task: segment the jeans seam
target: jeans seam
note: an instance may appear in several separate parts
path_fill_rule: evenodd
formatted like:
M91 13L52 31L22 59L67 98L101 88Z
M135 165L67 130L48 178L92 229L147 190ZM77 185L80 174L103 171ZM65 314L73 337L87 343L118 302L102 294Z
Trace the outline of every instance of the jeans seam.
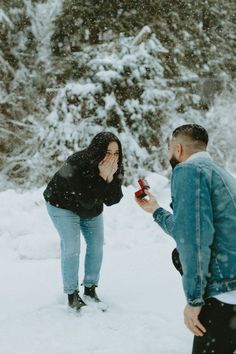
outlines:
M197 250L198 262L198 266L200 282L200 294L201 300L203 297L203 277L202 266L201 247L201 239L200 220L200 170L201 169L197 168L196 188L196 234Z

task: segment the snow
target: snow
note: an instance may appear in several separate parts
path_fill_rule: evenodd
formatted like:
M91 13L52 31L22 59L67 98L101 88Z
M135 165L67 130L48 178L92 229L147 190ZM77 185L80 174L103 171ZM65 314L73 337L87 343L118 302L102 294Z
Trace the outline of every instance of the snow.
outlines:
M96 76L99 80L100 81L108 84L112 82L113 81L117 80L121 80L122 77L116 71L112 70L101 70L100 72L96 73Z
M89 94L95 94L99 92L101 88L102 87L98 84L88 83L82 84L68 83L66 86L65 91L67 92L71 92L71 93L82 97L86 97Z
M12 23L6 14L1 8L0 11L0 23L5 23L12 28L12 26L13 28Z
M104 313L89 306L78 315L67 308L65 296L62 291L62 284L60 272L59 243L57 234L46 212L41 189L20 194L10 190L1 193L0 246L0 279L1 285L0 300L1 304L0 319L1 326L0 337L0 354L7 354L168 354L187 354L191 351L192 336L184 326L182 313L185 303L180 277L171 264L170 255L175 243L152 221L152 216L142 211L136 204L133 195L139 184L124 188L124 197L119 204L105 209L105 233L104 260L98 294L109 307L108 311ZM148 175L147 179L162 206L169 208L170 193L168 179L153 173ZM80 279L83 275L83 262L85 245L82 237L82 251Z
M62 6L62 0L48 0L47 2L35 4L35 6L32 6L32 3L26 1L27 8L27 12L31 19L32 19L31 24L31 29L33 34L37 40L37 53L38 63L44 63L45 67L50 70L51 69L50 56L50 50L51 52L50 44L50 40L53 33L54 25L53 27L53 22L56 16L60 13Z

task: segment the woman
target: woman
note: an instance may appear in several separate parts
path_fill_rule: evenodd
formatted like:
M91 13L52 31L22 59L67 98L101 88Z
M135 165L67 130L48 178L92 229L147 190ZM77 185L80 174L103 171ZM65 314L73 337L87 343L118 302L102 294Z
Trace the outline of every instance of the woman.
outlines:
M89 146L85 149L70 156L49 183L44 193L44 197L46 201L48 213L59 234L61 243L61 263L64 291L68 296L68 305L77 310L86 305L79 294L78 285L79 258L80 252L80 232L81 230L86 242L85 270L85 274L83 283L84 287L84 293L88 298L98 302L100 301L95 290L98 284L103 254L103 242L104 238L103 223L103 203L110 206L119 202L123 196L121 188L123 175L122 154L122 148L119 139L113 134L109 132L103 132L96 135Z

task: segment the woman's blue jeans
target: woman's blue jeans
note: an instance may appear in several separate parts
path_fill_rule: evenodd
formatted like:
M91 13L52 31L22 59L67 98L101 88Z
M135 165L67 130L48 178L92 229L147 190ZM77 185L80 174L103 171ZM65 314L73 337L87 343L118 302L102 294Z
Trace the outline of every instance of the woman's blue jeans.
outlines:
M103 218L102 214L96 217L88 219L82 219L76 214L69 210L55 207L46 202L48 213L51 219L60 236L61 254L61 265L64 289L64 293L71 294L76 290L78 290L79 276L78 274L79 270L80 244L80 232L82 232L86 242L85 269L85 273L83 285L87 287L98 284L99 278L103 255L104 231L103 224Z

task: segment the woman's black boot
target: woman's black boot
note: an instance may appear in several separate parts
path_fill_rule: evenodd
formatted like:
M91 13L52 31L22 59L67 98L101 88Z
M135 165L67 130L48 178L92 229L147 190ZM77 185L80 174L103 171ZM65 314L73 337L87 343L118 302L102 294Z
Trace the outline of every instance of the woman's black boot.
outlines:
M78 311L84 306L86 306L85 302L82 299L79 295L79 291L77 290L72 294L68 294L68 305L72 308L76 309L76 311Z
M96 293L96 287L98 286L94 285L90 287L86 287L85 285L84 290L84 295L89 297L95 301L96 302L101 302L101 301L98 297Z

